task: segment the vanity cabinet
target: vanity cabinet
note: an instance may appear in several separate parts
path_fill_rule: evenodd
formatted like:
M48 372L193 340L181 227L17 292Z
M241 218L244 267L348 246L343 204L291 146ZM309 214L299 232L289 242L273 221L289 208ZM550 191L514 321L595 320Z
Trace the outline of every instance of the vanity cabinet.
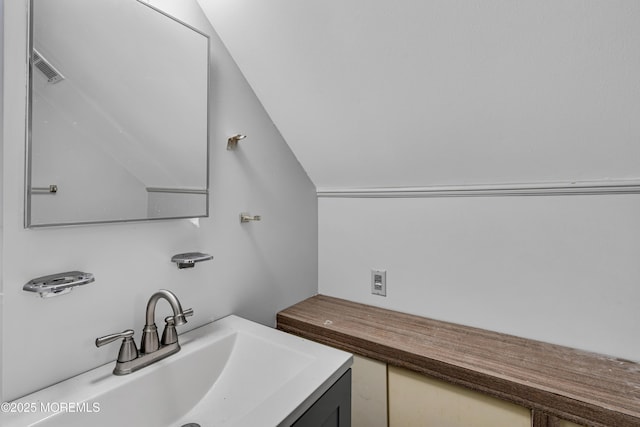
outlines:
M352 377L351 370L348 370L340 379L336 381L330 389L326 392L297 420L292 425L292 427L351 427L351 387Z

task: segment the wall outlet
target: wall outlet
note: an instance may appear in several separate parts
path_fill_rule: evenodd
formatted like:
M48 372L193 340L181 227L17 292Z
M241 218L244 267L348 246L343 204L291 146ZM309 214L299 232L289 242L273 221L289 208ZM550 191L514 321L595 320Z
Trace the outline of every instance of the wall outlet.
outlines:
M386 296L386 270L371 270L371 293L374 295Z

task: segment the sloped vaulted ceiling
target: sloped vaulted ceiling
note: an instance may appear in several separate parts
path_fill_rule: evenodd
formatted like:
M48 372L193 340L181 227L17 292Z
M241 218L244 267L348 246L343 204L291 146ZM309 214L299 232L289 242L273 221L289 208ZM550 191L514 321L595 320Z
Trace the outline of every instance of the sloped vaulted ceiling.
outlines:
M401 0L397 1L365 0L269 0L198 0L271 117L318 188L347 187L382 187L626 179L640 178L640 2L633 0Z

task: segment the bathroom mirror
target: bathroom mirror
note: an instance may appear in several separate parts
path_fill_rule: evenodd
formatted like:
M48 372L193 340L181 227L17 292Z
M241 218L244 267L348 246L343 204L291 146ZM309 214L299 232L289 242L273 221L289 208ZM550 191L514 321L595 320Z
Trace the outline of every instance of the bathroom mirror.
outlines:
M203 217L208 215L208 110L209 40L208 36L139 0L31 0L29 97L25 225L29 227L158 219Z

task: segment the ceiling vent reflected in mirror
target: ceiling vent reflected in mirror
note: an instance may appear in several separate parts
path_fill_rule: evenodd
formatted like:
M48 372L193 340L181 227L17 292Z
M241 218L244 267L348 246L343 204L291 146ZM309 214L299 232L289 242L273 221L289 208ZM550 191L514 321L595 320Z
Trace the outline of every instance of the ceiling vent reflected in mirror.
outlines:
M35 49L33 49L33 64L36 68L42 72L47 79L48 83L54 84L59 82L64 79L64 76L52 65Z

